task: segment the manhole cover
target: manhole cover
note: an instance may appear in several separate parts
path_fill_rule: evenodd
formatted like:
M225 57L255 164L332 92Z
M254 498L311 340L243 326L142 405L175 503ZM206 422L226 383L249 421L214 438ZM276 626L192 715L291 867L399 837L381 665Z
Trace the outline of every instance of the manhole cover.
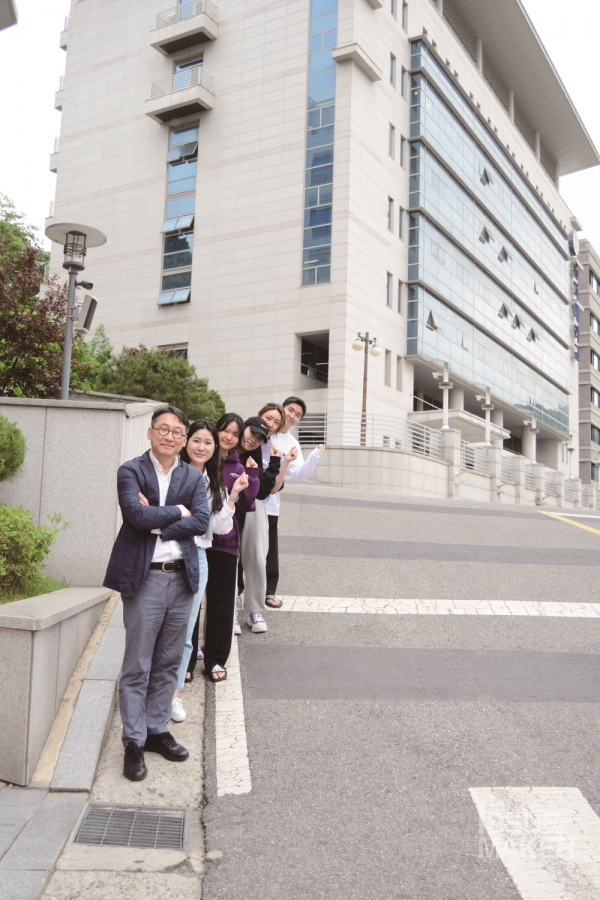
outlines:
M88 806L75 838L74 843L90 845L145 848L184 849L187 841L187 810L174 808L117 806L95 803Z

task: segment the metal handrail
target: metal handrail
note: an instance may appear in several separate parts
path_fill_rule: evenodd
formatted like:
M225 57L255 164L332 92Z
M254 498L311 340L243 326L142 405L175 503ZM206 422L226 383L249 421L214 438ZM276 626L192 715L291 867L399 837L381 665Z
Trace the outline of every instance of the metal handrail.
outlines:
M65 77L66 76L60 76L59 82L59 86L58 90L61 91L64 89Z
M213 20L217 20L217 6L209 0L189 0L177 6L165 11L159 12L156 17L156 29L158 29L193 17L205 13L210 16Z
M205 72L202 66L198 66L176 73L169 77L151 84L151 100L180 90L195 86L201 86L212 92L212 77Z
M326 444L345 447L359 447L398 450L442 460L442 432L419 423L404 419L374 414L347 413L340 411L307 414L297 428L298 438L301 444L306 445Z
M534 490L535 488L534 465L526 465L525 468L525 487Z
M59 151L60 139L58 136L54 141L54 148L53 152L55 153Z
M588 486L586 485L581 485L580 492L580 502L582 506L587 506L589 501Z
M544 474L544 486L545 494L549 496L555 496L555 473L547 470Z
M488 470L488 457L487 448L466 442L461 440L461 468L470 469L479 474L487 474Z
M70 20L70 16L66 16L64 22L64 26L63 31L67 31L69 30Z
M513 479L513 460L511 456L506 455L502 455L501 460L501 481L511 483Z
M571 479L565 479L564 484L564 499L569 501L573 501L573 484Z

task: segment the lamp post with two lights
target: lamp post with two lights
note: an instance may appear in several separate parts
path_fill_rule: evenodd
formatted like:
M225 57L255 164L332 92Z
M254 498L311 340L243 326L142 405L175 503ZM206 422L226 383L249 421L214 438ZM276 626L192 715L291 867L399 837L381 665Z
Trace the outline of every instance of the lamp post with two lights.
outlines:
M359 332L353 342L351 347L358 352L364 350L363 394L362 399L361 427L360 442L360 446L366 446L367 420L367 395L369 354L375 358L380 356L381 350L378 345L375 337L371 339L367 331L364 336Z

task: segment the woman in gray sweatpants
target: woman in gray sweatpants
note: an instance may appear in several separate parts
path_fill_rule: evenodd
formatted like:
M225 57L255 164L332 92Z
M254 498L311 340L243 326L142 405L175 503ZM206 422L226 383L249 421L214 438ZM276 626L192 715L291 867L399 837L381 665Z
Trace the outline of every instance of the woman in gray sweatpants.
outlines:
M237 518L241 533L240 560L238 586L244 586L243 610L248 614L248 624L254 633L267 632L267 626L264 616L266 609L265 601L266 591L266 559L269 541L268 532L268 518L264 502L274 488L280 469L280 453L270 446L264 447L269 437L269 427L266 421L259 417L250 417L244 424L244 430L238 450L240 462L247 467L255 465L260 468L259 480L260 485L255 504L255 510ZM238 608L242 608L238 597Z

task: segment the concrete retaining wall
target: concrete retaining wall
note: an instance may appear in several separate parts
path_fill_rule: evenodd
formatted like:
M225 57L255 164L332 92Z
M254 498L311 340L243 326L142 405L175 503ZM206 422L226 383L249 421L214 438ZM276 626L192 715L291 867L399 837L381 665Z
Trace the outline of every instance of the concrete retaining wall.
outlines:
M72 673L111 592L101 588L69 588L0 606L0 682L2 686L1 715L3 726L0 730L0 780L27 786L32 776Z
M43 524L55 513L61 514L69 526L58 534L48 558L46 573L73 586L102 584L109 555L121 520L116 491L117 468L122 462L141 454L149 447L146 434L154 408L162 404L152 402L124 403L0 398L0 413L19 426L26 439L26 456L23 468L15 478L0 483L0 503L28 508L37 524Z

